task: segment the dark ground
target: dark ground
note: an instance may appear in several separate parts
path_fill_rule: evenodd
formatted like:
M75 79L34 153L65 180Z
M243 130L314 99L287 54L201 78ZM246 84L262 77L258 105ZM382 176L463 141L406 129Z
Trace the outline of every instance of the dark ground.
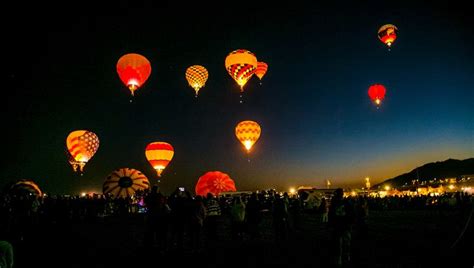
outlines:
M262 223L262 238L253 242L247 238L242 241L232 241L230 234L229 223L224 218L219 230L219 241L198 253L194 253L186 249L182 251L172 250L164 255L155 248L148 250L142 246L144 233L144 227L142 214L125 218L107 217L95 223L79 223L67 225L56 225L44 226L34 232L33 237L15 245L16 267L138 267L145 266L154 267L167 266L244 267L330 267L329 254L330 239L328 230L314 214L303 214L300 231L292 230L286 242L279 244L274 241L271 219L268 215ZM474 262L473 253L472 218L467 230L457 244L453 245L464 229L469 215L462 216L454 212L446 212L442 216L438 211L428 210L419 210L405 211L394 210L390 211L371 211L369 217L369 235L365 238L359 237L357 232L353 232L352 259L351 267L473 267Z

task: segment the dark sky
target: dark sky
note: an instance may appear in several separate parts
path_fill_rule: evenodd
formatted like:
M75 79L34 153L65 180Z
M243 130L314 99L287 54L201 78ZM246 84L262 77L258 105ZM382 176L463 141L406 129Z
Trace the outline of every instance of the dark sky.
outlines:
M6 65L3 92L4 138L2 184L25 178L35 180L44 191L55 193L78 193L84 191L100 191L105 178L115 169L125 167L140 169L153 182L158 178L145 158L144 149L150 141L166 141L173 145L176 154L164 172L161 183L162 190L168 193L178 185L193 189L198 178L207 171L218 170L227 173L234 179L239 190L250 190L274 187L285 191L291 186L309 185L323 188L325 179L330 179L334 186L362 186L363 178L369 176L373 183L407 172L424 163L452 158L463 159L474 156L474 42L471 16L463 6L430 6L414 3L398 6L392 1L383 4L379 1L357 5L334 4L280 5L233 7L196 5L190 6L153 5L145 1L133 6L123 0L107 10L88 6L55 7L32 15L17 6L10 9L10 17L3 18ZM239 88L225 70L224 61L228 53L241 47L255 53L259 61L268 62L269 69L261 84L255 76L245 85L244 104L239 104ZM84 176L74 175L64 152L65 140L70 131L84 129L95 132L100 140L99 150L86 166ZM117 76L115 64L125 53L139 53L151 60L152 74L130 103L130 93ZM235 124L243 120L255 120L262 126L262 134L249 157L234 135ZM196 100L184 76L186 68L197 63L209 70L209 79ZM399 36L390 52L377 38L377 29L388 22L399 27ZM383 105L377 110L368 98L367 89L373 83L385 84L387 92Z

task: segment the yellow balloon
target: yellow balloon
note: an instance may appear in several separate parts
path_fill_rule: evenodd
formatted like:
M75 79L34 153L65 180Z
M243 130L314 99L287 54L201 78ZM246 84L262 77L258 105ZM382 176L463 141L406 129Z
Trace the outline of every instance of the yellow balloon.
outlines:
M198 65L194 65L189 67L186 71L186 78L190 86L195 90L196 96L197 98L198 92L202 87L204 87L206 82L208 78L208 72L206 68L202 66Z
M237 83L241 87L241 91L243 92L243 88L247 81L252 77L255 72L257 68L257 59L255 55L251 52L247 50L242 49L238 49L229 53L225 60L225 67L229 74Z
M261 134L261 128L259 124L253 121L247 120L248 121L243 121L238 124L235 129L235 134L238 140L243 144L247 151L249 153L251 149L256 142L259 138Z

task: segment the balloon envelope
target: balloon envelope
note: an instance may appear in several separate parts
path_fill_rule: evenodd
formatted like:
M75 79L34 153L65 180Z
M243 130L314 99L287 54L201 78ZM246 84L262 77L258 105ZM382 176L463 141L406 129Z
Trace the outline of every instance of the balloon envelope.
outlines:
M259 138L261 134L261 129L260 125L256 122L248 120L240 122L236 127L235 130L235 134L238 140L243 144L247 151L249 153L251 149L255 143Z
M378 36L379 40L385 44L389 47L391 47L391 46L396 39L397 37L398 32L398 28L394 25L390 24L386 24L386 25L381 26L378 31Z
M172 159L174 155L174 148L169 143L163 142L153 142L148 144L145 150L145 154L147 159L152 166L157 172L158 176L161 176L162 171L164 170Z
M66 146L69 153L68 159L74 170L82 172L84 167L97 151L99 146L99 141L98 136L94 133L90 131L84 130L77 130L70 133L66 139Z
M261 80L266 73L268 69L268 65L264 62L258 62L256 72L255 70L255 75Z
M236 191L235 182L230 178L228 174L218 171L210 171L201 176L198 181L195 188L196 195L205 196L209 193L211 193L216 196L223 192Z
M20 180L11 186L10 191L10 193L18 195L29 195L31 194L40 197L42 196L42 192L38 185L33 181L31 180Z
M112 172L106 179L103 185L103 191L104 195L110 195L115 198L121 197L125 198L134 195L135 192L139 190L143 191L149 188L149 180L143 173L138 170L130 168L121 168Z
M377 106L381 105L381 103L384 98L386 93L386 89L383 85L379 84L374 84L369 87L368 94L370 98Z
M257 59L255 55L251 52L247 50L243 49L239 49L229 53L225 60L225 67L229 74L237 83L241 87L241 91L243 91L243 87L252 76L254 74L257 67Z
M208 72L206 68L202 66L198 65L193 65L188 68L185 75L189 85L195 90L196 96L198 95L198 91L203 87L204 87L206 82L208 78Z
M130 53L122 56L118 61L116 67L117 72L122 82L128 87L133 97L134 91L141 87L145 83L149 77L151 73L151 65L147 58L139 54L134 53Z

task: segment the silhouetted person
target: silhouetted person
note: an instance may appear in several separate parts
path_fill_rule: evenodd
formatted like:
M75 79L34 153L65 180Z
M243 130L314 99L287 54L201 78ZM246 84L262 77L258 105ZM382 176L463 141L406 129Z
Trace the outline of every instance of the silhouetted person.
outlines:
M286 202L284 197L282 197L276 196L274 202L272 211L273 221L273 225L275 233L275 239L278 241L284 240L287 238L288 228L288 211L287 202Z
M234 197L230 212L231 216L231 226L232 238L235 239L243 239L244 227L245 222L244 224L245 217L246 207L242 200L240 196L236 196L238 197Z
M202 197L198 195L194 200L191 209L190 226L189 231L190 229L190 241L192 250L196 252L200 250L201 246L201 237L202 229L204 225L204 221L206 217L206 208L203 201Z
M206 206L206 214L207 216L205 222L205 227L207 232L207 236L209 240L216 240L217 238L217 234L218 220L221 215L221 209L219 204L215 197L214 197L212 193L208 193L207 195Z
M166 202L166 198L162 194L157 191L157 186L153 186L151 192L145 197L144 201L147 208L147 212L145 218L145 236L144 240L146 248L151 248L156 240L159 248L162 251L166 250L167 245L168 225L168 218L170 211L170 209Z
M328 221L329 205L327 203L325 198L323 197L320 204L319 208L318 208L322 223L327 223Z
M9 242L2 240L0 240L0 267L3 268L12 268L14 263L14 252L13 247Z
M259 238L260 234L259 225L261 221L262 216L261 215L262 206L258 197L256 193L252 193L246 205L246 218L248 230L251 239L255 239Z
M366 198L360 196L357 201L356 206L356 223L358 235L362 238L366 237L368 234L368 225L367 221L369 212L368 208L368 204Z
M174 193L170 196L169 202L171 210L171 217L172 237L177 249L182 251L184 248L184 237L187 224L188 224L190 212L190 202L192 202L188 193L181 189L177 188Z
M339 187L335 192L330 205L328 217L328 223L332 230L332 237L331 242L333 242L332 253L335 265L339 267L350 262L350 251L352 228L355 218L354 208L347 199L343 199L343 190Z

